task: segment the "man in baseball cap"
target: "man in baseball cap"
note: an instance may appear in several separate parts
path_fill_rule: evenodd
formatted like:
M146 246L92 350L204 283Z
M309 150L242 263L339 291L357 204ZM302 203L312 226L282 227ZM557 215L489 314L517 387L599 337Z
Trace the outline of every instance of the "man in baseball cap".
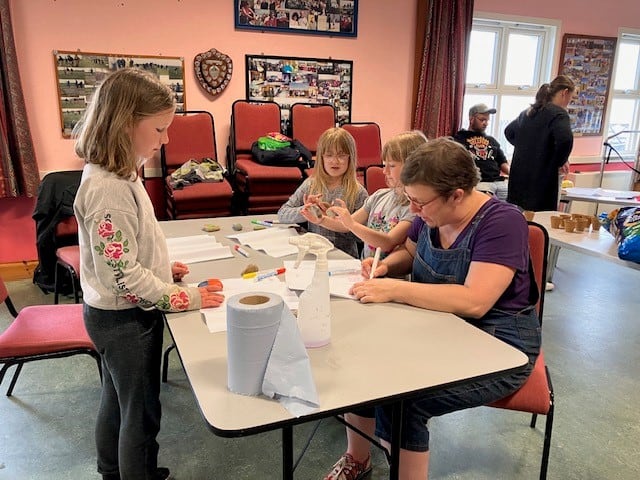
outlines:
M476 188L495 195L502 200L506 200L507 192L507 186L506 177L509 173L509 166L505 155L496 139L485 133L491 114L495 114L497 110L481 103L471 107L469 111L469 128L458 131L453 138L467 148L471 153L481 173L481 180Z

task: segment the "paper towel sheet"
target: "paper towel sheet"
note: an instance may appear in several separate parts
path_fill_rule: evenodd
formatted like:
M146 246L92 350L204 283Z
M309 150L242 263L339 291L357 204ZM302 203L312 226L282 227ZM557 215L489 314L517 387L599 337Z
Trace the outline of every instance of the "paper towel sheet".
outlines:
M170 262L180 261L186 264L195 263L225 258L229 258L233 257L229 247L217 242L213 235L199 235L183 237L174 237L166 239L169 255Z
M267 396L276 399L293 415L297 417L311 413L319 406L319 401L309 359L297 325L296 319L290 310L285 306L282 312L282 317L267 366L261 391Z
M334 271L353 270L355 272L329 276L329 282L330 294L335 297L356 299L356 297L348 293L353 284L364 280L360 273L361 268L361 264L360 260L354 259L336 260L331 258L328 262L328 271ZM311 283L315 269L315 260L303 260L297 269L293 267L296 262L284 260L283 264L286 269L285 276L285 280L288 287L293 290L305 290Z
M225 300L219 307L213 308L205 308L200 310L204 318L205 323L211 333L226 331L227 327L227 301L231 296L241 293L250 293L258 290L270 292L280 295L289 309L298 310L298 296L276 277L269 277L256 283L254 279L231 278L229 279L221 279L224 287L221 293L225 296Z
M261 393L280 402L292 415L298 416L310 413L320 406L308 356L296 323L296 319L278 294L262 291L233 295L228 299L227 308L227 351L228 387L230 391L244 395L257 395Z
M228 235L227 238L234 239L242 244L247 245L255 250L262 250L270 256L278 258L288 255L295 254L299 251L296 246L290 244L288 238L294 236L299 236L294 228L286 228L272 227L254 231Z

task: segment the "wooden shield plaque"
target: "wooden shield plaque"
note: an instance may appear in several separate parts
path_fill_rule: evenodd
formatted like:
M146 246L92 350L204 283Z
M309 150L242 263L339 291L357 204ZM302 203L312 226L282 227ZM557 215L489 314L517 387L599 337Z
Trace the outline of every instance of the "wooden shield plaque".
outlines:
M227 86L231 79L233 68L231 57L213 48L206 52L198 54L194 59L194 67L196 75L201 85L207 92L213 96L219 95Z

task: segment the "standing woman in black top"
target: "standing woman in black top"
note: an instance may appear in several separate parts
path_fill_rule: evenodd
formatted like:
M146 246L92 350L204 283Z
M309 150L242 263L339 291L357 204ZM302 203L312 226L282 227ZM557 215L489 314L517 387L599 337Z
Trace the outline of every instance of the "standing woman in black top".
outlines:
M511 165L507 200L525 210L539 211L548 210L557 210L559 187L559 175L566 175L570 169L568 160L573 144L573 137L568 114L566 110L575 92L575 84L568 76L560 75L549 84L542 85L537 92L534 104L523 112L505 128L505 137L515 147Z

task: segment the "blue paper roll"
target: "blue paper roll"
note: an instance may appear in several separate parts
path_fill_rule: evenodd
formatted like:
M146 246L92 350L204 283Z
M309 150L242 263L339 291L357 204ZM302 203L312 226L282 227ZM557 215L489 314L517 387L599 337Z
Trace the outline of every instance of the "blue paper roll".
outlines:
M227 322L228 386L229 390L235 393L247 395L258 395L262 393L262 385L267 365L280 323L284 304L283 300L279 295L266 292L236 294L227 300Z

